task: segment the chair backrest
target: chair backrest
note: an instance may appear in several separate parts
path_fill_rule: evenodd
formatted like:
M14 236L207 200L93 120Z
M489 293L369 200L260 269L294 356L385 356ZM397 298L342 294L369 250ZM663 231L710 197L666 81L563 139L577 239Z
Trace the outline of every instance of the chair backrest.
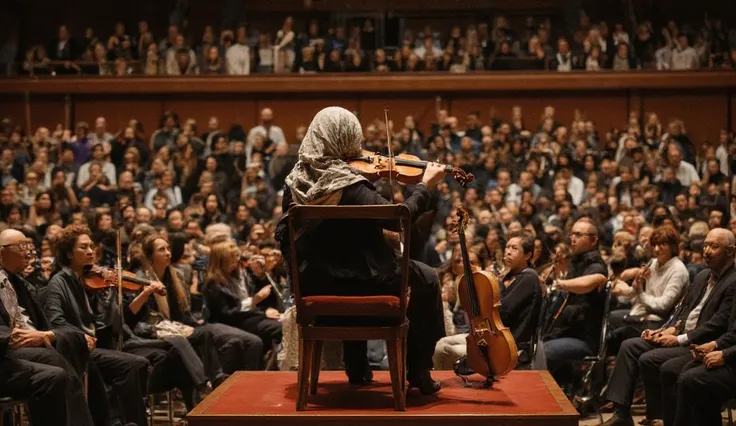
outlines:
M615 282L608 280L605 287L606 296L605 297L604 314L602 319L601 332L599 344L598 358L600 360L604 359L606 354L607 332L609 318L610 314L610 310L612 294L612 289Z
M400 204L386 204L388 205L332 206L311 206L297 205L290 208L288 212L288 223L290 243L290 276L294 299L294 303L298 305L301 297L300 281L296 239L299 231L306 224L310 222L337 219L397 220L402 231L403 250L401 264L400 313L401 317L405 317L408 291L408 277L411 222L411 212L407 206Z

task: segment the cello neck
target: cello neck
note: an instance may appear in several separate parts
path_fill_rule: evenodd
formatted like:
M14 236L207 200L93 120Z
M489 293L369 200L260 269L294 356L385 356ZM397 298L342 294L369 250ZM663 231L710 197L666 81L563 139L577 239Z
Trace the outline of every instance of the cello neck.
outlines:
M467 212L459 214L458 231L459 242L463 261L464 279L466 280L468 296L470 306L465 307L470 315L476 316L480 314L479 304L473 279L473 273L466 244L464 228L468 219Z

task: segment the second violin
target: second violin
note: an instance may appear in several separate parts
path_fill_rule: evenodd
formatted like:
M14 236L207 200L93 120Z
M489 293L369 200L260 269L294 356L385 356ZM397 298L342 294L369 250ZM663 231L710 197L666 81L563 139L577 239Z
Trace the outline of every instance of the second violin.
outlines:
M118 278L116 270L108 269L97 266L92 266L85 270L85 284L86 289L94 291L109 288L118 288ZM136 293L146 286L150 285L152 281L137 277L134 273L127 271L122 271L122 288L124 292Z

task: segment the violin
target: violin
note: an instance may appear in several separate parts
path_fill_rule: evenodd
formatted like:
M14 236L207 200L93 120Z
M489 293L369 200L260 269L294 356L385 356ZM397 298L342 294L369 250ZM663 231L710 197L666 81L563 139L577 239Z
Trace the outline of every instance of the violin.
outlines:
M467 249L464 230L468 223L469 213L461 207L457 210L458 216L457 229L463 260L464 274L460 279L457 293L468 316L470 324L470 332L467 337L467 364L473 371L486 377L489 384L494 376L504 375L515 368L518 360L518 351L516 343L510 329L503 325L500 314L500 293L498 281L495 275L491 272L480 270L472 271Z
M118 275L116 270L109 269L94 265L85 268L85 280L84 285L87 290L93 291L97 291L109 288L118 288ZM122 271L122 288L124 292L135 293L141 291L144 287L152 284L152 281L137 277L134 273L127 271ZM166 295L165 289L161 295Z
M416 184L421 182L425 169L429 162L422 160L416 156L408 154L401 154L391 157L387 157L363 149L361 156L348 159L348 164L370 180L374 181L386 177L392 178L406 184ZM459 168L447 165L445 171L461 184L462 187L474 181L474 175Z

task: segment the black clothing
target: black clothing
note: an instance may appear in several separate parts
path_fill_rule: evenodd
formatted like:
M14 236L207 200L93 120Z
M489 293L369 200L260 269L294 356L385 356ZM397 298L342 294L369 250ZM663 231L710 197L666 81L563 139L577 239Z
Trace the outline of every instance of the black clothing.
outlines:
M549 340L562 337L571 337L584 340L592 352L596 352L599 344L605 301L605 292L597 288L585 294L569 294L568 302L557 320L557 324L544 340ZM572 256L571 264L567 279L571 279L598 274L608 277L607 267L598 250L594 250L581 254Z
M62 355L73 368L77 376L81 377L86 370L89 357L89 352L84 334L80 331L75 329L54 329L55 338L54 349ZM39 290L17 274L5 271L16 293L18 303L25 311L35 329L42 331L53 330L41 305L41 297ZM9 316L4 306L0 302L0 324L10 325Z
M12 331L10 319L6 308L0 300L0 348L0 369L0 395L30 400L31 420L36 424L93 425L92 420L84 394L83 382L81 378L86 366L89 355L83 335L73 332L55 331L57 348L35 347L7 349ZM15 288L22 291L17 294L20 306L26 308L26 313L36 329L42 331L48 331L48 324L43 313L23 285L23 279L8 272L9 279ZM76 361L82 370L78 371L70 362ZM81 349L77 344L80 338L84 345ZM44 399L48 396L56 399L50 402ZM49 418L45 417L45 410L49 410ZM59 419L64 419L60 424Z
M669 414L675 426L690 426L721 425L721 406L736 395L736 310L733 305L729 317L730 330L716 339L716 351L721 351L724 359L724 366L709 369L701 362L688 362L682 370L679 376L674 378L674 385L670 383L669 392L665 392L664 404L666 408L672 407ZM676 407L676 413L671 413Z
M115 322L105 322L94 312L81 283L74 273L69 268L62 268L50 280L44 306L50 324L55 328L80 330L91 336L99 336L98 343L102 346L93 350L90 355L88 386L89 406L96 424L108 424L110 411L108 404L105 384L109 384L121 404L125 421L146 424L147 419L144 398L150 365L146 359L132 354L105 349L103 345L114 336Z
M247 311L241 311L241 300L229 283L223 283L211 278L205 281L204 290L204 297L210 313L209 320L214 323L218 323L237 328L245 332L252 341L246 346L246 370L254 370L263 368L263 353L272 348L273 344L280 341L282 337L282 327L279 321L267 318L264 312L257 307L253 307ZM248 289L250 295L255 294L254 289Z
M732 301L736 292L736 267L732 264L717 280L715 285L702 308L695 329L686 333L690 343L701 344L715 340L728 331L730 325L729 320L731 313ZM676 327L676 335L683 333L685 328L687 318L691 311L696 308L706 291L711 269L706 269L698 274L687 292L683 303L676 308L675 313L665 325L667 327L679 323Z
M683 368L678 381L677 405L671 408L676 408L676 416L674 420L674 426L718 426L722 425L721 410L722 406L736 395L736 367L730 362L721 367L710 369L706 369L704 364L691 362Z
M196 350L204 365L205 371L210 380L217 380L225 373L230 374L235 371L244 369L247 363L246 352L251 346L255 345L254 338L241 330L219 324L201 324L196 321L190 310L183 311L180 307L173 284L171 273L176 270L170 266L160 278L167 290L167 300L169 307L170 320L191 326L195 330L187 339ZM151 337L155 331L150 324L156 322L152 315L160 316L157 302L155 297L150 297L147 303L134 315L130 317L130 321L137 324L135 328L137 333L147 333ZM182 274L176 271L181 282L186 286Z
M354 219L323 221L302 234L297 241L301 291L302 295L398 295L401 265L397 254L385 241L383 229L399 231L396 220L379 221ZM426 265L415 261L409 261L409 283L411 291L407 314L410 324L407 342L407 365L410 376L431 368L435 344L445 334L439 280L435 271ZM343 189L339 205L374 205L389 204L387 200L380 196L372 184L364 180ZM430 208L430 191L423 185L416 185L404 204L410 209L413 221ZM282 220L277 228L276 237L288 262L289 260L289 239L286 220ZM350 360L346 358L346 363L362 366L367 364L364 343L355 343L362 346L355 352L363 358ZM284 191L283 210L287 212L293 200L287 186ZM348 354L354 352L346 346Z
M500 313L503 324L510 328L519 349L528 347L536 331L542 302L541 288L538 275L532 268L526 268L516 276L508 275L505 281L511 279L512 283L508 286L501 285L501 304Z
M67 395L70 379L63 369L59 367L13 358L0 358L0 396L28 400L30 422L35 426L71 426L75 424L64 420L68 418Z
M624 341L618 354L614 370L610 378L606 398L616 404L627 407L631 406L636 376L640 370L645 384L647 396L647 419L663 418L668 419L668 425L674 415L670 406L676 397L677 377L690 358L688 346L658 347L638 337ZM718 279L702 308L695 328L687 333L689 344L703 344L716 339L724 333L732 317L731 308L736 287L736 269L732 264ZM676 326L675 336L682 334L690 312L699 304L705 293L710 273L709 269L700 273L688 289L684 299L663 327Z

